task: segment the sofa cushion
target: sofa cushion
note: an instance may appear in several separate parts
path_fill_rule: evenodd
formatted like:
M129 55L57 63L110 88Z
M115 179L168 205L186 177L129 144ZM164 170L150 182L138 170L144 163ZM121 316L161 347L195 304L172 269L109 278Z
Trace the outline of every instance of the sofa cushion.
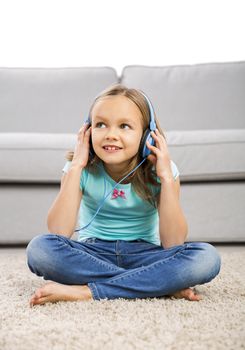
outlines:
M176 164L180 172L180 179L182 182L189 181L207 181L245 179L245 129L241 130L206 130L184 131L172 131L166 132L166 138L171 157ZM77 134L27 133L0 133L0 161L4 166L0 167L0 182L26 182L49 183L55 183L59 182L62 175L62 170L66 162L65 155L67 150L74 150L77 138Z
M115 69L108 67L85 67L83 68L0 68L0 132L7 132L73 133L79 128L81 123L87 116L90 107L96 95L109 85L118 82L118 78Z
M166 139L171 155L178 167L180 172L180 178L183 182L188 181L205 181L228 180L234 180L245 179L245 129L238 130L234 129L228 130L205 130L183 131L172 131L166 132Z
M231 62L227 63L217 63L161 67L147 66L127 66L122 70L121 82L131 88L138 88L145 92L152 101L156 114L160 121L163 128L168 131L175 130L230 129L237 129L241 128L245 129L245 120L244 116L245 104L245 62Z
M0 133L0 162L5 165L0 167L0 182L23 182L52 183L56 183L59 181L62 174L62 169L66 161L65 156L67 150L73 150L75 147L77 136L76 134L29 133Z

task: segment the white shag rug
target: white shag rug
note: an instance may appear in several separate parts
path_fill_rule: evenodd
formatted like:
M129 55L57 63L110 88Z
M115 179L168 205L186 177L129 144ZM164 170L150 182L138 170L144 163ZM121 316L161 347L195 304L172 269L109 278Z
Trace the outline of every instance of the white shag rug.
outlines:
M193 350L245 349L245 245L227 247L215 245L221 254L222 262L220 274L212 281L203 285L198 285L194 288L203 295L203 300L196 302L166 297L161 298L100 300L49 303L29 308L29 299L37 288L48 282L30 272L26 262L25 248L0 248L0 350L63 350L92 349L90 350L112 349L187 350Z

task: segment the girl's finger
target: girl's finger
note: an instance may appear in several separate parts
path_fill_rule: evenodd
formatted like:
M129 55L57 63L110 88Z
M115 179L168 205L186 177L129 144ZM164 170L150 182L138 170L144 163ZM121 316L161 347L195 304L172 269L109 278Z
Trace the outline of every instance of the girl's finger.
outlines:
M85 129L85 128L83 125L79 130L78 134L80 134L80 135L84 133Z
M156 129L158 133L158 134L157 136L154 132L150 132L153 134L151 134L156 142L157 147L160 149L163 147L164 142L165 140L166 142L165 137L161 137L164 135L161 135L159 131L157 130L159 129Z
M154 147L148 142L150 141L146 141L147 146L150 148Z
M157 135L160 137L164 138L165 141L166 139L165 135L160 134L159 130L157 129L155 130Z
M160 145L159 138L152 130L151 135L155 141L157 147L160 148Z
M151 131L151 136L153 136L156 140L158 138L154 131Z
M158 129L155 129L155 135L159 137L162 137L160 136L164 137L162 134L161 135Z
M86 129L85 136L91 135L90 134L91 128L90 127L87 131Z
M154 153L158 153L157 152L159 149L156 147L150 144L149 141L146 141L146 143L150 150L151 149Z
M88 123L84 123L80 129L79 128L79 132L85 130L89 124Z

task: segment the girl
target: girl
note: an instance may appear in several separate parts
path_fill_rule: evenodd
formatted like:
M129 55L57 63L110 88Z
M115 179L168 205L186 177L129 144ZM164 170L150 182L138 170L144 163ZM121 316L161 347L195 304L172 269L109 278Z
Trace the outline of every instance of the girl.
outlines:
M48 213L47 221L49 233L39 235L33 238L27 247L27 264L32 272L50 282L37 289L30 301L30 306L63 300L75 301L79 300L127 298L140 298L170 296L196 301L203 298L189 287L210 282L220 272L221 260L215 247L205 242L184 243L187 237L187 223L180 205L180 184L178 168L170 158L164 134L156 117L154 116L156 128L149 133L149 125L152 125L153 110L149 100L140 90L130 89L120 84L110 86L95 98L90 110L88 122L79 131L74 152L68 152L60 190ZM78 240L71 240L78 218L80 226ZM145 143L149 155L142 160L142 148Z

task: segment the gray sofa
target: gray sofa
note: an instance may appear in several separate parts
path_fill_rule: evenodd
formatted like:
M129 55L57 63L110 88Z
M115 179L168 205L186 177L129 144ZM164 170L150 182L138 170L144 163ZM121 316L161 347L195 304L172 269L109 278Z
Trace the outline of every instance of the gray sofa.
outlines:
M120 82L129 87L140 88L150 97L162 127L166 134L171 158L179 167L181 186L181 202L189 227L188 241L225 242L245 242L245 66L245 62L203 64L161 67L145 66L125 66L120 77L112 67L54 68L0 68L0 214L0 244L26 244L36 235L48 232L46 222L47 212L58 192L67 150L74 148L78 131L95 96L110 84ZM76 239L75 233L71 238Z

